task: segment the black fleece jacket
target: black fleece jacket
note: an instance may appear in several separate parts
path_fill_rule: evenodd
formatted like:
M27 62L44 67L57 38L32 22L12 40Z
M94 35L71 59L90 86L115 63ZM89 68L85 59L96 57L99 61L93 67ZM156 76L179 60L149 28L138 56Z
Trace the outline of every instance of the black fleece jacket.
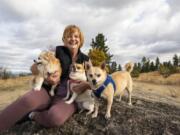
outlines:
M69 70L70 66L72 63L72 57L70 52L68 48L64 46L57 46L56 49L56 59L57 57L60 61L62 70L61 81L61 82L65 80L66 79L68 79L69 75ZM77 56L76 64L77 63L82 63L89 60L89 57L83 53L82 53L80 49L79 50Z

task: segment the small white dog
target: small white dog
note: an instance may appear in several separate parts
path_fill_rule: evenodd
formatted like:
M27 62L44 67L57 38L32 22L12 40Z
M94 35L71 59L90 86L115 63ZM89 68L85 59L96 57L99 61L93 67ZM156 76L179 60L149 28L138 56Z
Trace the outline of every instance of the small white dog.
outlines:
M89 61L90 62L86 62L85 65L86 70L87 78L95 95L96 99L100 98L101 97L106 99L107 101L107 107L106 111L105 118L110 118L111 116L111 109L113 101L114 96L120 96L119 101L121 100L121 96L123 92L126 89L128 91L129 101L129 105L131 105L131 101L132 85L132 79L130 73L133 69L133 63L128 63L125 65L126 71L122 71L114 72L111 76L107 74L106 70L105 69L106 66L104 62L100 67L96 67L92 66L91 62ZM99 105L98 100L95 100L95 110L92 116L93 118L96 117L97 118Z
M61 65L59 61L55 56L53 52L49 51L45 51L41 52L37 60L34 60L35 66L36 66L35 70L37 71L32 71L33 77L34 75L32 82L32 88L36 91L42 90L41 89L42 85L45 79L47 79L48 75L52 74L56 72L58 72L59 79L60 77L62 72ZM53 96L54 96L54 90L57 84L55 85L53 85L50 91L50 95Z
M86 109L90 111L86 114L88 114L92 113L94 109L94 100L91 95L92 91L93 90L87 90L84 92L80 94L79 94L74 91L73 92L73 87L77 85L82 81L86 81L87 80L85 72L84 64L73 63L71 67L70 76L69 74L70 80L68 80L67 89L67 94L65 98L63 99L68 101L65 101L65 103L70 104L75 101L77 102L81 109ZM72 94L71 98L70 96L70 93L72 93ZM69 96L70 98L70 99L69 100Z

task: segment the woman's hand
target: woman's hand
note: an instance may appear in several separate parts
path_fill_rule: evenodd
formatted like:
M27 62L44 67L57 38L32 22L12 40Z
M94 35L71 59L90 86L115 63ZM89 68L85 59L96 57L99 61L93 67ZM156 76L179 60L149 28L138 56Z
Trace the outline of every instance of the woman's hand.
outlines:
M59 73L58 71L57 71L53 73L47 76L49 77L45 80L50 84L53 85L58 84L60 80Z
M30 69L33 75L37 75L38 73L37 64L34 63L31 67Z
M81 81L78 85L76 85L72 88L73 90L74 91L79 94L83 93L85 90L90 89L91 89L89 83L85 81Z

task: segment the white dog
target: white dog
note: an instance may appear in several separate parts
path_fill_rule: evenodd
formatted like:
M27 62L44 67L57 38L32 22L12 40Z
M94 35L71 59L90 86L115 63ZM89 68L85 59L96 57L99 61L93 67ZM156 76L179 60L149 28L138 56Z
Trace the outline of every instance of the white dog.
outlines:
M93 90L87 90L84 92L80 94L79 94L74 91L73 92L73 87L77 85L82 81L86 81L87 80L85 72L84 64L73 63L72 66L69 77L70 77L70 80L68 80L68 84L67 85L68 89L67 90L67 94L65 98L64 99L67 104L71 104L72 102L76 101L81 109L86 109L90 111L86 114L88 114L92 113L94 109L94 100L91 95L92 91ZM72 94L71 98L70 96L70 93L72 93ZM69 96L70 98L70 99L69 100Z
M37 60L34 60L36 68L35 67L35 71L32 71L33 77L34 75L32 82L32 88L36 91L42 90L41 89L42 85L45 79L47 79L48 75L52 74L56 72L58 72L59 79L60 77L62 72L61 65L59 61L55 56L53 52L49 51L44 51L42 52L41 52ZM50 91L50 95L53 96L54 94L54 90L57 84L55 85L53 85Z

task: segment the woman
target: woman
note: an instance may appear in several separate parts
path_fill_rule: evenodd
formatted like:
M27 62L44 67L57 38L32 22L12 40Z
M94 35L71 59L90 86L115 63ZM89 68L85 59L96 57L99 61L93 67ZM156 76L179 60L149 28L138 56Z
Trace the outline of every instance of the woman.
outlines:
M11 104L0 113L0 131L6 130L7 129L11 127L19 120L29 113L30 113L30 117L38 123L46 127L53 127L62 125L76 110L76 106L74 103L70 104L66 104L63 99L66 95L67 90L66 87L69 74L69 69L72 62L82 63L89 60L88 56L87 56L81 52L80 48L82 47L84 42L84 38L82 33L78 27L74 25L70 25L65 28L62 39L64 43L64 46L57 46L56 49L56 57L60 60L62 68L62 73L61 78L58 78L58 76L56 72L48 77L47 81L52 85L52 84L56 84L60 82L56 89L56 94L55 96L51 98L48 93L49 86L45 85L43 85L42 90L38 91L36 91L32 90L28 92L16 101ZM90 87L87 82L81 82L78 86L74 87L75 92L76 91L82 91ZM31 68L32 72L34 70L35 66L32 66ZM34 112L32 113L29 112Z

